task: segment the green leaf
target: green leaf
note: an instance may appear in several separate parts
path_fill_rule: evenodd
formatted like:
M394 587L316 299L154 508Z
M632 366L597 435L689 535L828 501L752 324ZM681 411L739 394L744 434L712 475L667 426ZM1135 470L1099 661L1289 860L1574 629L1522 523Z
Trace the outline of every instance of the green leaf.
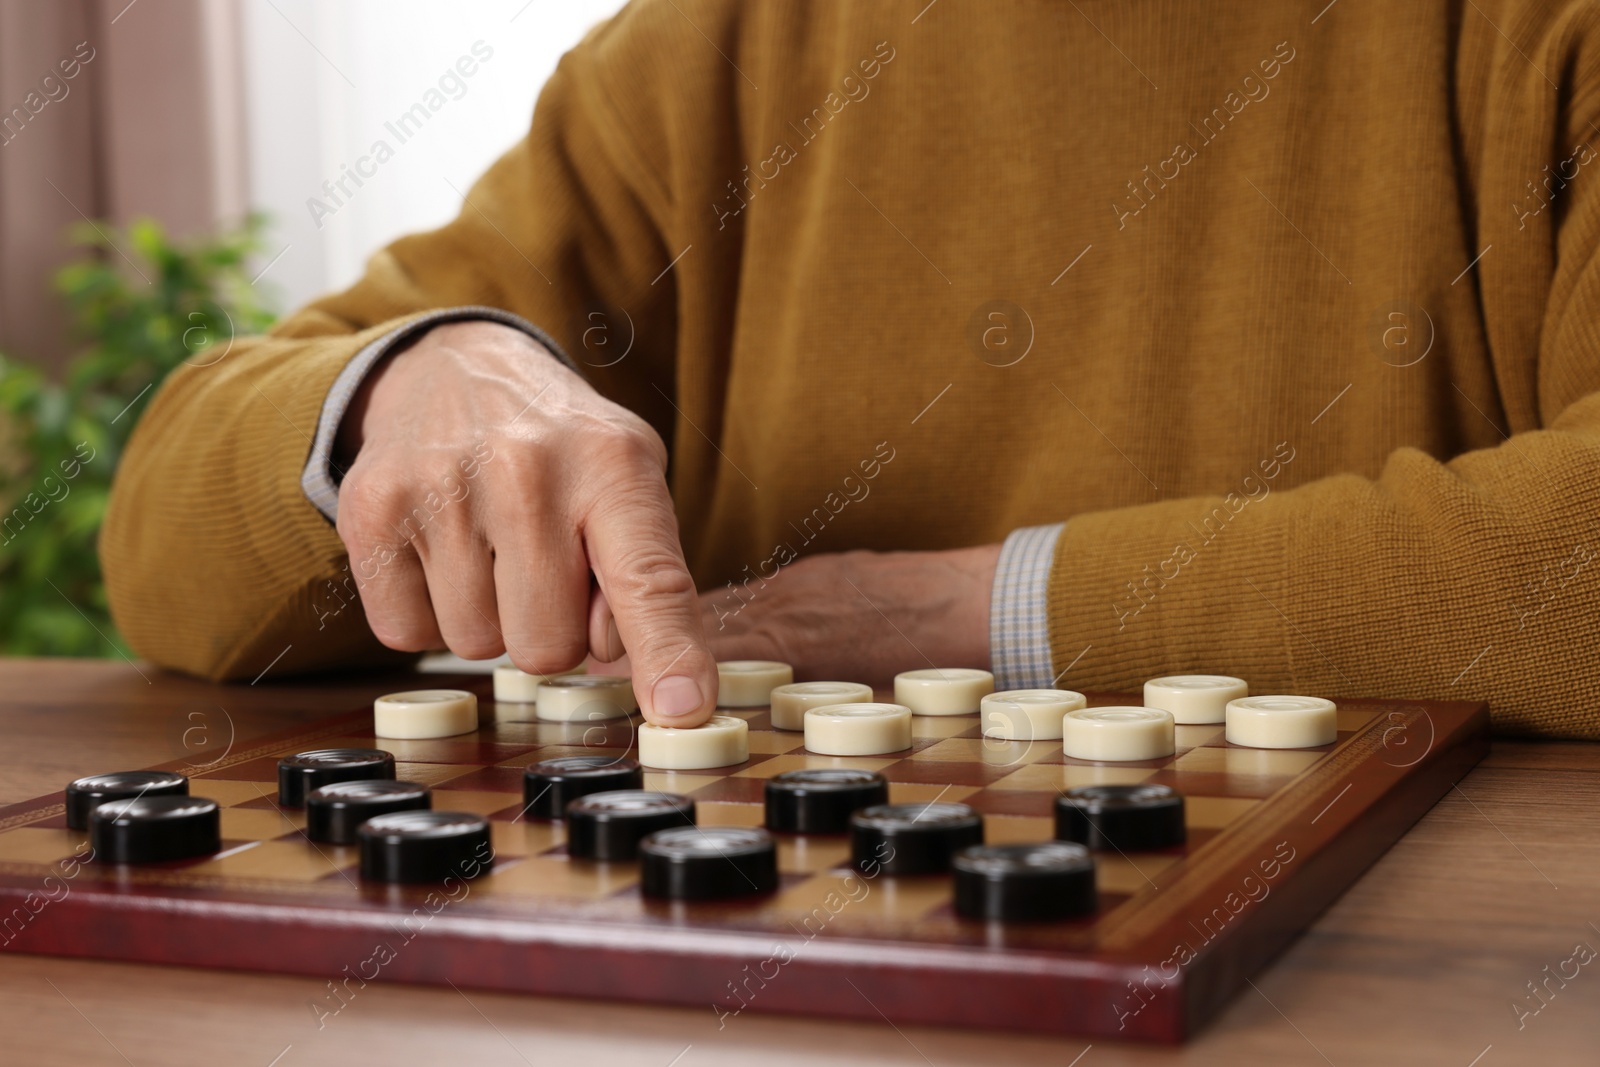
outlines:
M80 348L57 383L16 357L0 354L0 652L19 655L129 655L111 621L95 548L118 458L164 377L210 344L267 329L275 318L249 281L248 260L261 249L266 217L253 214L241 227L184 242L173 241L157 221L142 218L121 230L107 223L73 225L69 234L83 254L56 273L55 286L66 302Z

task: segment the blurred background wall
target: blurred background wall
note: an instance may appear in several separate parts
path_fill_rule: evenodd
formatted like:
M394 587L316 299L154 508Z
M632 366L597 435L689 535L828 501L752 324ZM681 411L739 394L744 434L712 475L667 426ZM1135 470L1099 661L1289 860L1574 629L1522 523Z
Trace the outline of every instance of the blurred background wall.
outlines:
M471 180L527 130L537 92L559 58L588 28L620 7L622 0L483 0L469 4L427 0L0 0L0 351L41 363L58 365L71 346L50 277L69 255L67 225L85 218L121 223L151 215L178 238L237 223L249 208L268 211L269 226L256 268L283 311L355 278L368 254L399 234L440 224L453 214ZM472 57L473 75L446 81L446 104L402 144L386 129L440 82L464 56ZM394 157L361 167L375 173L336 207L323 187L363 161L377 140L389 141ZM336 210L319 216L313 198Z
M455 214L471 181L528 130L537 93L561 57L589 28L622 6L621 0L490 0L468 3L433 0L239 0L243 16L251 203L272 213L277 244L267 254L288 248L269 275L291 307L318 293L353 282L369 253L400 234L439 225ZM354 167L380 138L395 149L393 160L364 167L377 172L318 230L305 203L346 166ZM446 104L403 145L387 130L465 56L473 58L474 73L446 90Z

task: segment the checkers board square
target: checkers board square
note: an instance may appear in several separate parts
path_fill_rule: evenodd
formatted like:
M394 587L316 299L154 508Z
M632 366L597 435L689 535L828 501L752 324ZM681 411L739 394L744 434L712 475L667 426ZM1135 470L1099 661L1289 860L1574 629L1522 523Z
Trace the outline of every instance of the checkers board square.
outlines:
M639 877L636 865L594 863L576 860L563 856L535 856L509 866L498 866L488 874L472 882L472 892L495 898L563 898L581 902L605 898L631 889L637 885Z
M214 800L223 807L242 805L258 807L264 803L275 808L278 791L276 776L276 763L274 760L273 775L271 781L237 780L209 777L191 777L189 794Z
M246 848L228 849L208 860L197 863L189 869L197 877L224 879L232 877L296 883L309 883L355 869L359 859L356 847L310 843L299 837L293 840L262 840Z
M305 828L305 818L302 812L287 810L231 806L222 808L220 812L220 826L223 839L265 841L290 833L297 833Z
M491 845L497 857L518 857L539 855L564 846L566 841L565 827L562 823L535 821L523 819L519 821L502 821L492 820L490 825Z
M768 778L793 770L816 768L853 768L880 772L898 761L894 759L875 757L839 757L808 754L788 754L775 756L734 772L734 776Z
M6 861L50 865L83 852L87 845L87 834L63 828L44 828L25 826L0 835L0 861Z

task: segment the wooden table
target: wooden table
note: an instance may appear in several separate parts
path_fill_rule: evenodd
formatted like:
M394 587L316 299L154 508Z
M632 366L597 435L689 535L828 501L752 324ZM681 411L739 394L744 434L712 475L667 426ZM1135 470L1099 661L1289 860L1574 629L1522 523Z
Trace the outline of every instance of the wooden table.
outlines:
M0 1062L25 1064L229 1064L289 1067L311 1064L583 1064L688 1067L851 1063L1108 1067L1113 1064L1397 1064L1454 1067L1593 1063L1600 1045L1600 957L1563 983L1552 976L1580 943L1600 953L1600 745L1498 742L1487 760L1425 818L1204 1033L1181 1050L891 1026L741 1015L720 1029L712 1012L373 984L320 1031L308 1003L326 988L309 978L0 955ZM236 731L239 741L302 724L409 684L391 674L299 683L216 686L117 662L0 660L0 804L44 794L87 772L140 767L183 756L184 730ZM1544 1001L1533 999L1527 983L1542 981Z

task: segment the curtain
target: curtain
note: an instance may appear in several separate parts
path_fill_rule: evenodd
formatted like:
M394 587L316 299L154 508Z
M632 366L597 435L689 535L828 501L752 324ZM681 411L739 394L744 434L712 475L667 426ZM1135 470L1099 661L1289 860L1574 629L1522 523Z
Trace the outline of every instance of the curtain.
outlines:
M57 366L72 346L52 283L53 272L73 254L66 238L69 226L86 218L123 224L138 216L152 216L180 236L239 219L247 201L238 0L0 0L0 353Z

